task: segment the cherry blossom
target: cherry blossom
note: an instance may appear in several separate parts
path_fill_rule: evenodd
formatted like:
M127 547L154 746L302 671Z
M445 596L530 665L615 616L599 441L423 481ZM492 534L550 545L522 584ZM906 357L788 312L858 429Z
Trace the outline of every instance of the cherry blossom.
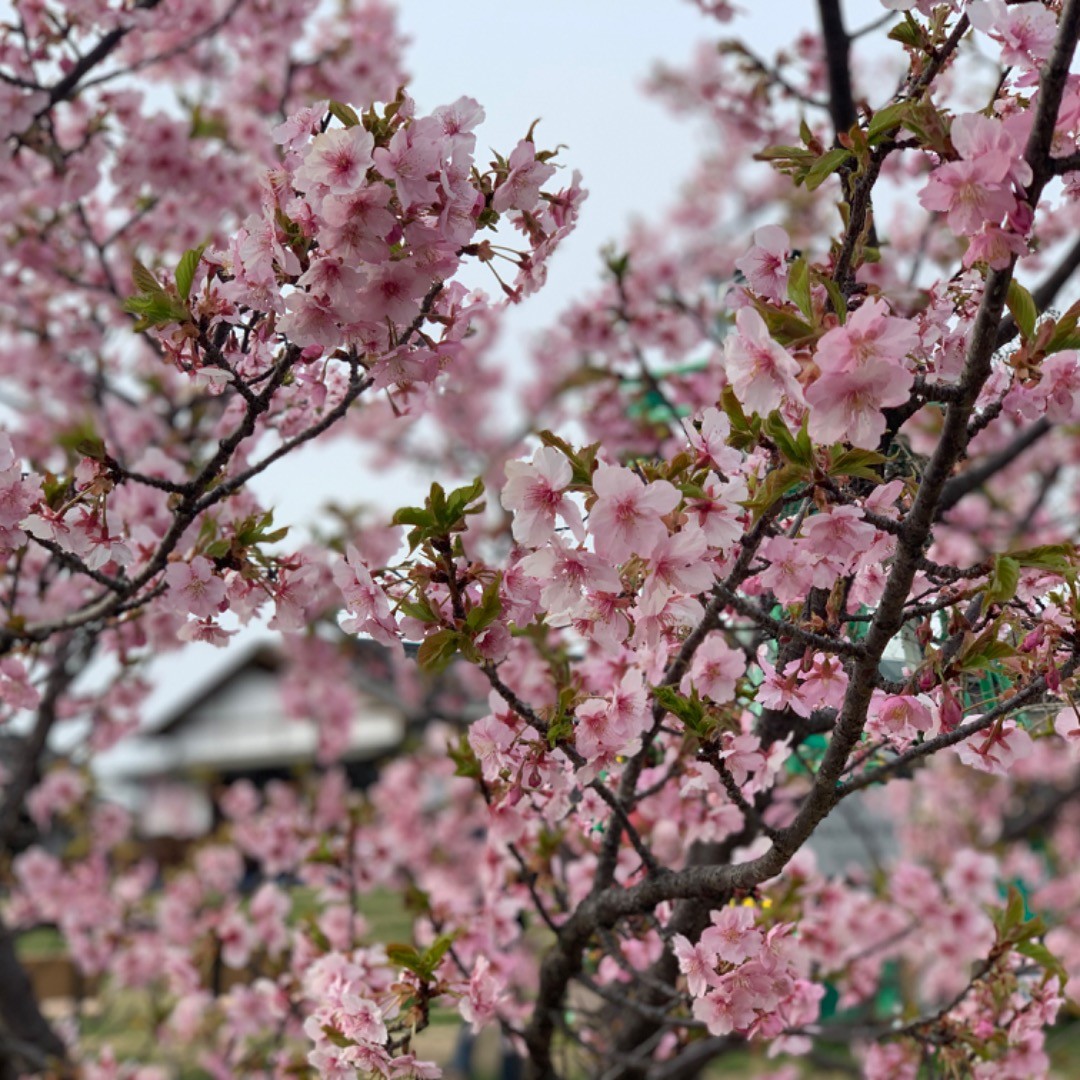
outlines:
M537 548L554 533L556 513L562 517L577 540L582 543L585 539L585 531L580 512L574 502L563 492L572 479L572 469L565 457L552 447L540 447L535 452L530 464L508 461L506 469L508 479L501 496L504 507L514 513L513 535L518 542Z
M597 555L619 564L635 554L647 555L669 535L661 517L675 508L679 501L679 493L670 483L661 480L646 484L629 469L600 463L593 477L593 487L598 497L590 509L588 526Z
M789 353L772 339L761 316L752 308L741 308L736 316L736 333L725 340L725 368L733 388L743 405L755 412L764 415L779 407L785 399L795 402L802 402L802 390L797 380L799 365Z
M819 1045L870 1075L1047 1075L1063 998L1080 988L1076 792L1077 314L1068 304L1080 126L1075 4L887 2L900 19L803 34L775 55L735 41L656 68L649 88L666 106L695 117L702 156L675 204L656 199L533 346L507 332L506 308L538 290L584 205L583 177L528 132L512 146L487 150L481 105L467 96L425 113L410 93L396 17L382 0L350 0L329 15L317 3L138 5L43 0L1 30L6 136L0 159L0 217L8 254L0 327L6 410L0 444L0 699L3 705L0 938L10 943L46 928L110 1014L134 993L152 1003L152 1028L107 1046L90 1011L53 1018L15 978L0 984L0 1030L29 1034L15 1071L113 1077L280 1075L436 1077L417 1040L437 1008L509 1034L530 1075L695 1072L716 1065L786 1078ZM110 803L102 754L149 723L153 659L188 642L229 646L255 625L279 634L284 715L313 733L314 757L292 776L210 783L213 826L200 838L189 777L155 782L153 809L172 809L184 850L165 868L140 833L155 815ZM313 526L274 506L275 469L336 438L341 457L437 480L394 515L365 505L364 470L331 468L335 506ZM405 741L358 787L345 766L373 703L400 716ZM409 923L387 944L373 900L399 896ZM988 36L1004 70L984 68L968 46ZM858 838L831 848L818 831L847 824ZM736 4L697 3L718 21L737 21Z

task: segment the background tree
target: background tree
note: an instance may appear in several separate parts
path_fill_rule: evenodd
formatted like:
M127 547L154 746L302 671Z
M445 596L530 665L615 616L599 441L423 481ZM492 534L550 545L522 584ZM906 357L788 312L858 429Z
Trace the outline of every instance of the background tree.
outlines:
M584 192L528 134L504 156L476 157L480 105L465 97L425 115L403 90L393 18L381 4L358 5L308 32L315 5L19 4L4 36L6 292L0 316L10 418L0 452L4 721L30 720L6 763L0 829L10 890L0 934L0 1046L11 1074L437 1076L412 1045L434 1007L452 1003L471 1025L500 1024L536 1076L682 1077L731 1056L748 1075L756 1047L881 1076L1042 1076L1080 956L1076 919L1076 541L1077 308L1053 308L1072 273L1080 82L1071 74L1080 3L897 3L866 29L848 31L837 2L820 0L821 35L772 60L731 41L702 52L691 70L657 72L656 91L709 117L717 141L672 213L607 254L604 281L541 341L526 401L530 431L511 428L486 376L500 306L542 286L547 258L575 222ZM257 615L288 636L303 710L321 726L320 773L306 785L234 786L220 800L225 823L184 869L163 878L129 846L126 814L95 799L80 767L138 724L145 659L184 640L218 643ZM249 483L276 461L333 430L351 432L399 457L436 457L450 474L388 528L345 523L341 536L293 548ZM486 709L479 719L435 726L363 796L334 767L351 714L348 639L369 636L436 673L452 664ZM76 963L118 998L140 991L153 1036L134 1050L43 1019L13 950L16 931L54 923ZM822 821L864 790L887 809L899 856L826 875L807 844ZM361 914L368 891L401 889L417 912L413 945L373 943ZM42 828L64 817L75 832L65 851L19 850L28 816ZM869 35L882 34L899 77L887 86L859 69ZM76 718L87 733L67 762L45 764L51 733ZM460 284L468 261L492 268L497 301ZM92 659L115 674L104 692L88 693L77 680ZM251 975L226 992L203 975L221 964ZM245 857L263 874L253 896L240 890Z

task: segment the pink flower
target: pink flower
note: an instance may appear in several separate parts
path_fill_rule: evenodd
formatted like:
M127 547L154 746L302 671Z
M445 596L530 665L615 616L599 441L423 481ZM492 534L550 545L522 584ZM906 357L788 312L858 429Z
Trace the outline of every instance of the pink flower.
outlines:
M625 673L619 683L612 691L610 703L611 714L617 724L631 736L641 735L649 721L648 699L641 670L631 669Z
M521 140L508 159L509 173L496 189L492 199L492 207L498 214L513 209L532 211L537 203L542 184L555 174L555 167L536 160L535 147L530 140Z
M799 661L793 661L782 675L759 653L758 663L764 675L764 679L757 691L757 699L765 708L778 709L790 708L800 716L809 717L813 710L803 693L801 683L798 676Z
M707 556L707 544L704 532L694 523L689 523L677 533L664 536L653 548L647 558L648 570L647 589L661 584L688 594L698 594L711 588L714 580L714 568Z
M863 520L861 510L852 506L838 506L830 508L828 513L815 514L806 521L802 529L802 536L817 550L824 553L829 562L834 564L842 571L847 570L864 557L878 535L875 528Z
M393 135L388 146L375 149L373 155L375 166L383 177L394 182L400 201L406 208L431 204L436 197L437 183L428 179L428 175L438 170L441 160L441 149L434 139L425 136L418 123L409 128L401 127Z
M13 530L26 516L40 495L40 483L32 478L23 478L21 464L15 454L9 438L6 433L0 432L0 530Z
M1080 418L1080 359L1074 351L1063 351L1047 357L1041 365L1041 381L1038 388L1040 395L1045 395L1045 411L1047 419L1054 423L1071 423Z
M966 269L981 263L995 269L1005 269L1012 261L1013 257L1026 255L1029 247L1024 235L998 225L985 225L981 231L972 237L962 261Z
M654 648L665 634L683 628L695 626L704 615L704 607L696 598L679 594L663 586L658 586L642 594L633 610L635 628L631 643L634 648Z
M578 613L585 600L585 594L599 592L617 594L622 591L622 584L616 567L599 555L582 548L572 548L555 536L548 545L522 559L518 564L526 575L544 582L540 598L550 614L561 617Z
M347 194L360 186L368 169L373 163L374 138L363 126L357 125L349 128L333 129L315 136L306 150L303 163L294 174L293 183L299 191L307 192L320 185L332 194Z
M771 538L761 545L760 554L768 563L768 567L756 577L762 589L770 590L781 604L789 604L804 600L813 584L816 566L822 557L818 550L805 542L799 542L783 536Z
M693 944L682 934L676 934L672 939L672 949L678 961L680 971L687 976L687 985L690 992L694 997L701 997L709 987L717 985L718 979L715 969L716 959L701 943Z
M914 377L911 372L891 364L873 364L850 371L823 374L806 390L806 403L810 407L808 431L814 442L829 444L846 441L857 447L872 449L877 447L888 423L881 410L886 407L893 407L906 403Z
M219 613L226 596L226 585L214 572L213 564L203 556L197 556L189 562L173 562L166 567L164 578L169 587L168 600L171 610L181 614L190 613L201 619L211 617Z
M708 466L723 473L736 471L741 463L741 453L726 444L731 432L731 426L728 417L715 406L711 406L702 413L699 431L695 425L690 427L688 433L689 442L698 454L698 466L703 467Z
M852 314L844 325L833 328L820 339L814 360L822 372L832 373L849 372L875 363L903 364L905 357L920 343L917 327L908 320L889 315L886 303L877 297L866 301Z
M1032 70L1049 57L1053 44L1057 27L1057 20L1054 13L1039 2L1020 3L1007 7L1004 0L971 0L966 10L972 25L1002 44L1001 63L1005 66L1013 66L1026 70Z
M928 700L924 696L892 695L883 698L872 703L872 708L877 710L870 724L874 733L909 740L915 738L918 732L929 732L933 728L934 718L928 705Z
M741 503L750 497L745 480L738 478L724 483L713 473L709 473L701 486L703 497L689 497L685 509L689 518L696 521L703 532L710 547L723 550L729 548L741 539L746 512Z
M348 1038L379 1047L386 1042L388 1035L382 1011L374 1001L352 992L344 992L340 998L340 1006L335 1012L335 1018L339 1026L339 1030Z
M347 633L367 634L386 645L400 646L397 625L390 611L389 600L382 588L375 583L358 550L351 544L347 550L346 560L335 565L333 572L333 577L348 605L347 617L340 623Z
M760 314L751 307L740 308L736 316L736 334L729 334L724 344L725 369L734 391L740 402L750 411L764 416L780 406L785 397L792 402L802 402L802 391L797 379L800 369L798 362L780 345L772 339Z
M661 480L647 484L629 469L600 463L591 479L598 498L590 511L589 528L597 555L614 563L622 563L633 555L648 555L669 533L661 517L675 509L681 499L678 490L669 482Z
M1006 720L999 729L996 725L987 732L976 733L956 746L957 755L963 763L980 771L1005 776L1014 762L1030 756L1034 751L1034 744L1029 734L1012 720Z
M485 113L481 105L473 98L462 96L449 105L436 108L432 115L437 122L442 134L448 138L454 147L461 147L471 152L475 146L476 138L471 132L485 119Z
M709 1033L715 1036L729 1035L736 1027L736 1022L732 1014L731 989L725 985L720 985L711 990L703 997L696 997L693 1002L692 1009L694 1017L705 1024Z
M578 506L563 492L572 480L572 468L564 455L554 448L544 446L536 449L531 462L509 461L506 465L507 482L501 494L502 506L514 513L512 528L514 538L520 543L537 548L554 534L556 514L562 517L577 540L583 543L585 539L585 529Z
M741 651L729 647L721 634L713 633L708 635L694 655L689 671L682 681L680 688L685 695L693 687L716 703L722 704L733 699L737 681L746 672L746 661Z
M978 232L986 223L997 224L1014 208L1015 198L1010 190L987 178L987 170L977 162L960 161L946 163L934 171L919 194L919 200L926 209L946 213L949 228L960 235L971 235Z
M26 804L31 817L40 828L45 828L54 816L68 813L86 794L87 786L85 777L80 773L68 767L60 767L50 771L38 785L27 795Z
M460 999L458 1006L459 1011L464 1020L471 1024L473 1033L477 1032L495 1017L498 1004L505 992L505 981L493 972L490 960L481 954L477 959L469 981L466 995Z
M420 300L431 288L432 276L424 269L408 259L383 265L371 278L356 300L356 312L359 319L381 324L387 319L399 324L406 324L415 317L420 308Z
M722 740L723 749L720 753L737 786L741 787L746 784L751 772L757 773L763 770L764 758L760 751L760 740L752 734L735 735L730 732L724 732Z
M1023 156L1023 148L1003 121L995 117L988 117L980 113L967 113L955 116L950 129L950 137L962 160L979 162L982 171L988 180L1008 181L1021 189L1032 182L1032 169ZM1042 5L1032 4L1023 6L1038 7Z
M919 1068L919 1047L912 1039L906 1042L874 1043L867 1049L863 1065L863 1074L867 1080L916 1080Z
M819 653L814 656L813 665L803 678L802 693L813 709L830 708L839 708L842 704L848 684L848 676L839 660L833 656Z
M781 304L787 297L788 257L790 253L790 239L786 231L776 225L768 225L755 230L753 237L754 244L743 256L736 260L735 265L745 276L751 288L764 297Z
M640 671L631 671L626 673L609 701L593 698L587 700L576 708L575 746L584 757L591 761L608 754L627 753L635 745L648 720L647 699Z
M809 432L814 441L826 443L845 441L869 449L876 448L887 423L880 409L903 404L907 399L914 376L904 365L906 355L916 347L919 339L917 329L909 321L888 315L886 305L879 298L866 301L843 326L832 329L821 338L815 359L822 375L806 390L806 402L810 406Z
M625 734L613 720L608 704L601 699L593 698L581 703L575 711L576 722L574 744L579 753L589 761L593 760L605 753L614 753L621 749L625 742Z
M298 149L307 143L308 139L318 132L326 111L326 102L322 101L310 106L301 107L289 115L284 122L271 129L271 135L275 143L282 145L287 149Z
M227 913L218 924L217 932L220 943L222 960L228 967L241 968L247 963L252 951L258 943L258 937L254 928L238 910L234 908Z
M22 660L11 656L0 658L0 702L12 709L31 709L36 707L40 700L40 694L30 681L28 672ZM4 777L0 777L1 784Z
M1075 705L1071 703L1057 713L1054 722L1054 731L1073 748L1080 747L1080 716Z

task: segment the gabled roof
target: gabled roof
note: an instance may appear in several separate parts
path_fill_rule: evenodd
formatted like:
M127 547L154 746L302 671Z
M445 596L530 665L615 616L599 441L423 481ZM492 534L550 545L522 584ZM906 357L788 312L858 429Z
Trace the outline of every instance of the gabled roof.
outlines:
M272 674L280 672L285 665L281 652L268 641L255 643L236 659L232 665L219 671L205 684L197 687L175 703L169 711L155 719L147 735L162 736L175 734L202 707L218 696L231 684L247 673L255 671Z
M149 712L141 731L121 740L113 749L95 758L94 768L100 780L131 784L141 777L183 774L202 769L220 770L288 766L315 759L319 736L315 723L288 717L278 688L288 662L279 642L263 634L222 653L208 654L209 665L201 671L190 668L184 694L171 693L165 709ZM355 653L349 675L360 693L361 707L352 720L348 747L342 760L365 760L381 756L399 746L410 720L395 690L390 656L385 648L370 640L351 643Z

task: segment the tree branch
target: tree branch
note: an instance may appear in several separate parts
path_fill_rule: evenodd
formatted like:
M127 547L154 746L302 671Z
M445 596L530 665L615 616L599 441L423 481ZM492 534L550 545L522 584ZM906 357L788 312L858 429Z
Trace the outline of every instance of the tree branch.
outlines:
M949 480L942 491L937 512L939 518L959 503L962 499L980 488L989 480L1015 462L1020 455L1032 447L1053 429L1050 423L1044 416L1015 437L1012 442L967 471Z
M840 0L818 0L818 6L826 64L829 92L829 111L836 136L846 132L858 121L852 89L850 62L850 51L851 39L844 26Z

